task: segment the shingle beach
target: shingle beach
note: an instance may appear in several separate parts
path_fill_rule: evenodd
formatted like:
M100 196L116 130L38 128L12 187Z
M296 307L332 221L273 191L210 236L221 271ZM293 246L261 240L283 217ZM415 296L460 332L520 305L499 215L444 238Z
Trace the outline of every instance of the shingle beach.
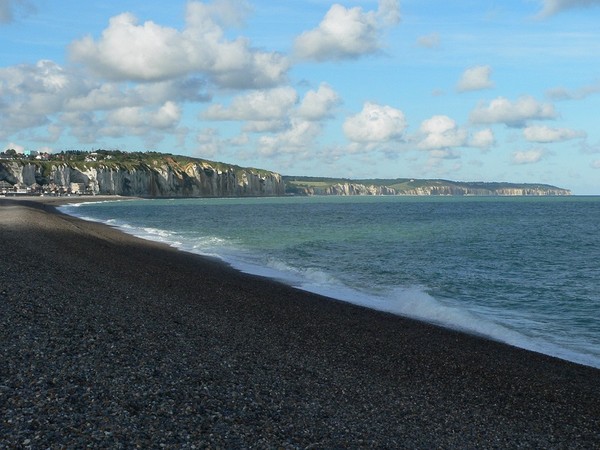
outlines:
M216 260L182 252L158 243L140 240L104 225L85 221L58 213L52 204L63 200L0 200L0 448L126 448L259 448L600 448L600 370L533 353L481 338L318 296L263 278L243 274Z

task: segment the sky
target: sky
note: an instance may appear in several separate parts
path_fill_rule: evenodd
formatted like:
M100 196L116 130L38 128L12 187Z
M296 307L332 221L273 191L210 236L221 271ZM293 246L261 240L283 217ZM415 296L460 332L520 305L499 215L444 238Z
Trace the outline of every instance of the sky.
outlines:
M188 1L122 0L115 2L89 0L0 0L0 149L13 148L19 152L111 149L166 152L276 171L282 174L354 178L441 178L460 181L491 181L546 183L570 189L576 194L600 194L600 0L343 0L338 3L321 0L236 0Z

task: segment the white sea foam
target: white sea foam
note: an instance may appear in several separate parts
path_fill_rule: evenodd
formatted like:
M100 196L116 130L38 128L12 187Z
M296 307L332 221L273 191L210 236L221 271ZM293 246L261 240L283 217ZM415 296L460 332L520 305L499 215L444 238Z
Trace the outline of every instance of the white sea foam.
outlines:
M488 317L452 304L442 302L427 293L427 288L418 285L397 288L383 295L356 290L345 285L331 274L314 269L300 269L291 267L283 262L272 259L268 261L268 265L260 266L231 258L226 260L239 270L248 273L282 281L303 290L339 300L373 309L419 320L452 329L484 337L518 347L586 365L600 368L600 361L596 356L567 348L536 336L528 336L506 325L496 322Z

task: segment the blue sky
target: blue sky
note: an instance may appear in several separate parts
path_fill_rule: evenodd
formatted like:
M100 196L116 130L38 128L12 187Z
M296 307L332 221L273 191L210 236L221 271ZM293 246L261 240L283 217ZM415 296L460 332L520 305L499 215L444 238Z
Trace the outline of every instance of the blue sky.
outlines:
M265 0L159 1L0 0L0 147L21 150L108 149L155 150L268 169L284 174L361 178L442 178L466 181L542 182L568 188L577 194L600 194L600 0L371 0L334 2L319 0L274 2Z

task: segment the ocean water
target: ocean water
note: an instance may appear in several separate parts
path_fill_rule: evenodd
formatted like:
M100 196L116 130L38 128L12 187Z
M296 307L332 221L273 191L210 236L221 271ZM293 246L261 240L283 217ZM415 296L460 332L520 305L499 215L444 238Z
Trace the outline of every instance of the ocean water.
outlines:
M517 198L467 197L287 197L281 198L142 200L95 203L65 206L62 210L72 215L109 224L139 237L165 242L182 250L218 257L243 271L276 279L303 289L361 305L442 325L583 364L600 368L600 197L521 197Z

